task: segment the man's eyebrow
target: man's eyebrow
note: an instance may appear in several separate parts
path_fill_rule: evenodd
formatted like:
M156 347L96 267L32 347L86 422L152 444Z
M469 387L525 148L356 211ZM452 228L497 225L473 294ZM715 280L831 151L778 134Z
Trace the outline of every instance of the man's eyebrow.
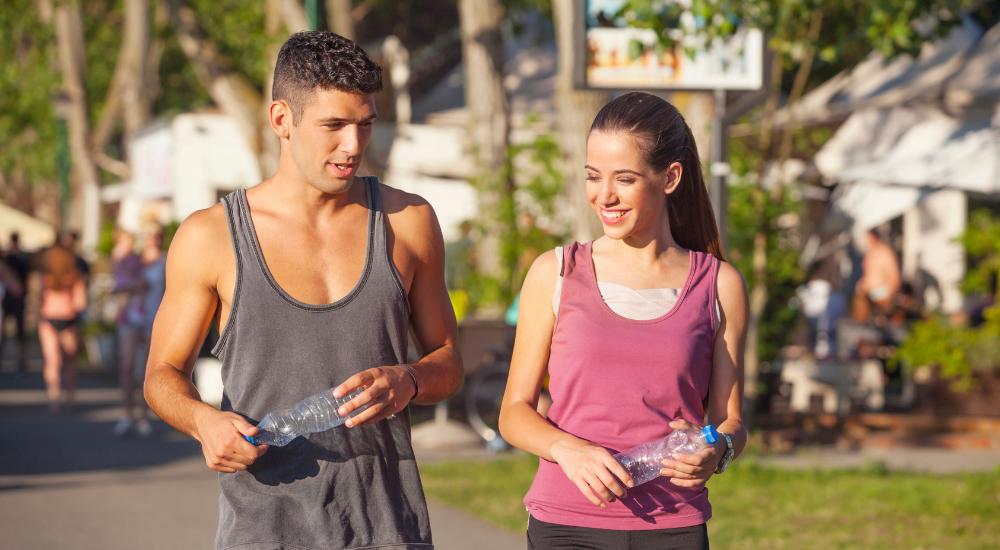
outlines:
M319 124L340 124L361 123L373 121L377 118L377 114L373 114L360 120L356 120L348 118L330 117L318 120Z

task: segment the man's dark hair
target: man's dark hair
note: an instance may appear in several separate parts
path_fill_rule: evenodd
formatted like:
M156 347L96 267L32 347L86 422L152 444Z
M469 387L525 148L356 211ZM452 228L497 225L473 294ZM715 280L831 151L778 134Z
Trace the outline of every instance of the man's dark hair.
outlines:
M292 110L294 124L298 124L310 95L316 88L329 89L358 94L371 94L382 90L382 71L356 43L329 31L309 31L294 34L284 44L279 52L275 68L272 90L272 100L285 100Z

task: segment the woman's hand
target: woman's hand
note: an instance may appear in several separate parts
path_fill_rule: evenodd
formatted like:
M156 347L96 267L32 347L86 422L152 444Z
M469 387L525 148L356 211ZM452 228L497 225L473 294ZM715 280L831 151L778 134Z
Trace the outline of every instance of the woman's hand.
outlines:
M726 444L720 439L714 446L710 446L694 454L677 454L673 460L668 459L663 461L660 475L671 478L669 482L681 487L696 487L703 486L716 470L723 454L719 446ZM702 428L682 419L676 419L669 424L675 430L698 429Z
M604 448L576 438L559 439L552 447L550 454L566 475L587 499L595 505L603 508L617 497L623 497L626 493L626 487L634 486L633 481L623 466Z

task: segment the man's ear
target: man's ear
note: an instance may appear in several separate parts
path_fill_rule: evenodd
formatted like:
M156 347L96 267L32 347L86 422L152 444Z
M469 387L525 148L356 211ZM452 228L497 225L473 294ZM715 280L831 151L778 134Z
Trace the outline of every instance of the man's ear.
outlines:
M275 100L270 103L268 112L270 124L273 130L280 139L288 139L290 134L290 128L293 123L293 114L289 105L283 100Z
M665 175L666 183L664 189L664 193L668 195L672 194L677 188L682 180L683 172L683 167L680 162L672 162L667 168L664 173Z

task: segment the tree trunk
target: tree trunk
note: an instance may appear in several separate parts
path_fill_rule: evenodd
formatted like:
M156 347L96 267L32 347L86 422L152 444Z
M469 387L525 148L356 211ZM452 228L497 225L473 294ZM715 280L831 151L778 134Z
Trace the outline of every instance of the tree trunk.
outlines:
M557 101L559 142L563 152L565 182L563 191L572 217L572 238L583 242L601 235L601 224L592 211L586 196L584 183L586 179L586 137L593 119L608 100L608 93L600 91L576 90L573 80L573 62L577 53L573 38L573 31L576 2L572 0L552 0L553 16L557 35L558 65L556 97Z
M204 34L199 25L194 10L183 0L165 0L172 25L175 29L179 45L191 64L199 81L222 111L235 121L251 149L259 158L261 147L259 110L261 103L261 95L245 76L231 69L229 62L219 53L215 44Z
M351 0L326 0L325 4L328 22L328 28L335 33L351 40L355 40L355 36L354 21L352 11Z
M63 79L63 89L67 102L66 117L74 180L71 205L68 220L62 220L63 226L77 228L81 231L81 244L85 250L92 250L97 242L99 230L99 177L89 146L90 131L86 92L84 85L84 45L79 2L70 0L59 4L54 10L54 19L60 69Z
M481 219L492 220L496 218L495 211L506 193L512 193L513 187L509 177L499 182L497 177L505 172L510 119L509 106L503 84L503 71L504 53L501 27L504 13L500 0L461 0L459 4L463 59L465 72L464 89L468 119L467 123L480 180L488 189L481 188L479 192ZM478 256L486 261L479 267L489 274L499 273L499 248L495 237L489 237L480 246L483 253ZM496 236L499 232L491 227L486 234Z
M754 235L752 263L753 275L749 301L748 333L745 354L745 394L748 401L753 404L758 396L760 334L760 324L768 301L767 276L767 232L773 230L774 221L764 215L768 203L780 203L784 198L785 183L780 176L769 193L760 187L758 210L762 215L758 230ZM771 153L773 140L773 119L777 108L783 71L779 55L775 54L772 63L771 93L766 104L761 134L762 150L766 158L774 158ZM804 92L815 54L815 47L809 47L803 54L803 58L798 67L787 105L795 105ZM783 173L783 163L790 157L793 133L796 125L793 118L783 129L783 138L780 143L778 155L778 174ZM814 44L822 29L823 11L818 9L812 15L806 43ZM766 165L763 161L759 167L757 177L758 186L762 184Z
M146 92L145 85L148 80L146 74L150 43L150 17L148 0L126 0L124 5L125 23L121 55L125 56L125 71L126 77L122 84L123 94L122 98L124 135L126 141L145 126L149 119L150 113L149 96Z
M299 0L281 0L281 15L289 32L292 33L300 32L309 30L309 19L304 7Z

